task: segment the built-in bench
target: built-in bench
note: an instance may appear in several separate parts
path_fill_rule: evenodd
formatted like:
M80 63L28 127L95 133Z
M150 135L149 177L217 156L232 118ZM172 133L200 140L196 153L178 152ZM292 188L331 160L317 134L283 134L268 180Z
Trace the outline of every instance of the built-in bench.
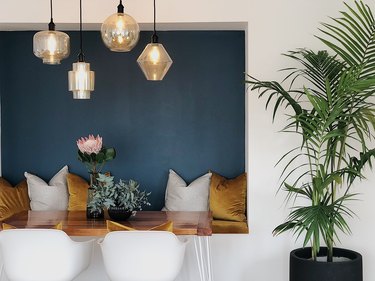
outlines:
M212 227L213 233L217 234L226 233L249 233L246 215L246 201L247 197L246 192L247 188L246 177L245 173L233 179L227 179L213 172L210 180L209 201L209 206L213 216ZM30 201L27 182L24 180L14 187L4 179L0 177L0 221L5 219L16 213L26 210L30 210ZM74 174L67 174L66 177L69 194L68 210L86 210L87 198L87 192L88 184L86 180Z

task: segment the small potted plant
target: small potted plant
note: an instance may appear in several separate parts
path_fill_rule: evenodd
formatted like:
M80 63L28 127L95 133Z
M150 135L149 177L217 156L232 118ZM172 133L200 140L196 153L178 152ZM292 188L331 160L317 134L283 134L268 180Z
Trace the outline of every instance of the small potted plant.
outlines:
M142 207L151 205L148 199L149 193L139 190L139 183L131 179L127 181L120 179L118 183L114 183L114 177L101 174L99 174L97 180L97 185L94 186L95 190L95 193L89 205L90 209L98 210L104 207L108 209L108 213L111 219L116 220L125 220L129 218L134 210L142 210Z

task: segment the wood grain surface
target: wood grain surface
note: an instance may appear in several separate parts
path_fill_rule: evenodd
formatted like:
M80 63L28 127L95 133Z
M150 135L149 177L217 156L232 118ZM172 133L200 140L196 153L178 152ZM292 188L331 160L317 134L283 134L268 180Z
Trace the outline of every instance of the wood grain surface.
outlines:
M110 219L106 213L105 218L100 220L86 219L86 211L25 211L14 215L3 222L19 228L51 228L62 221L64 231L71 236L103 236L108 232L106 226L106 219ZM164 223L169 220L173 222L174 228L173 232L177 235L191 235L208 236L212 235L212 216L211 212L188 212L166 211L139 211L127 221L120 221L120 223L138 230L147 230L153 227Z

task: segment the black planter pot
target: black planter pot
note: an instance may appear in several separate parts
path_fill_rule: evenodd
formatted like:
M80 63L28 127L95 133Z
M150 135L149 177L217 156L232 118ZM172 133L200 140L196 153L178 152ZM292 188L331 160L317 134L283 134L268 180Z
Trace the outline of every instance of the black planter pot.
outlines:
M99 211L94 211L89 208L87 208L86 211L86 215L87 219L104 219L104 213L103 209L97 210Z
M122 207L110 207L108 210L108 214L111 219L115 221L122 221L126 220L132 215L132 211L129 211L129 210Z
M346 261L329 262L311 261L311 247L307 248L301 248L294 250L290 254L290 281L363 281L362 257L359 253L349 250L337 248L334 248L334 257L342 257L350 259ZM322 257L327 255L327 248L322 247L318 255Z

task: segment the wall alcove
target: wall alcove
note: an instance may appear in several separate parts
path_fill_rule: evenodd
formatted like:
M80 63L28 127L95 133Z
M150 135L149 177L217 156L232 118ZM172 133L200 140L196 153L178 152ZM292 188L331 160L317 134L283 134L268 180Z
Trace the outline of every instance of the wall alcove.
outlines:
M105 145L116 147L118 157L104 167L117 178L138 180L142 187L151 192L151 208L156 210L162 208L169 167L174 169L189 182L210 169L231 178L245 171L245 87L244 83L245 61L245 31L163 31L158 34L174 62L163 82L147 82L135 61L150 39L151 32L142 32L140 41L130 53L113 53L106 49L101 41L99 32L89 31L83 34L85 55L96 75L96 86L91 100L74 100L67 88L67 75L78 52L78 32L67 32L71 37L71 55L58 66L43 65L32 53L32 38L35 32L0 32L0 75L2 150L2 175L14 184L22 179L25 171L32 172L47 180L64 165L68 165L71 172L87 177L86 169L77 159L76 139L91 133L102 135Z

